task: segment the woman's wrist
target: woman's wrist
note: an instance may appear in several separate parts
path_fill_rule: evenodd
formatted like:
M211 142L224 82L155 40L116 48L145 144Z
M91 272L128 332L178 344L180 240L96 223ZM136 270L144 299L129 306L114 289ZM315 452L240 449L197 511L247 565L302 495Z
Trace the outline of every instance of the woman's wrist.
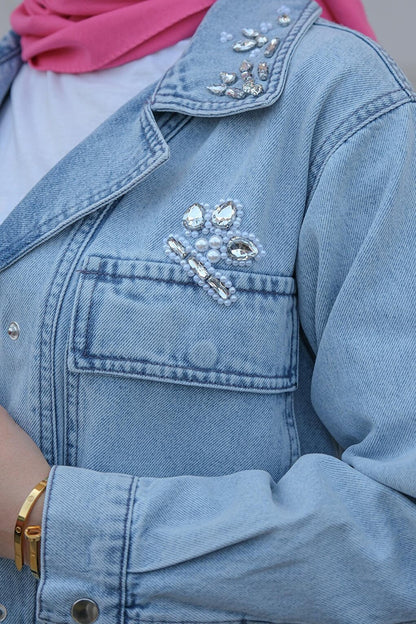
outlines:
M5 535L2 550L2 556L13 560L15 559L14 540L14 531L18 513L23 503L35 485L43 479L47 479L50 471L50 467L49 464L43 472L39 472L26 486L20 483L16 486L15 494L13 498L15 502L11 513L8 517L8 529ZM45 492L43 492L36 501L29 515L25 526L37 525L42 526L42 519L45 496ZM28 553L28 542L22 534L22 542L24 558L24 562L27 566L29 560Z

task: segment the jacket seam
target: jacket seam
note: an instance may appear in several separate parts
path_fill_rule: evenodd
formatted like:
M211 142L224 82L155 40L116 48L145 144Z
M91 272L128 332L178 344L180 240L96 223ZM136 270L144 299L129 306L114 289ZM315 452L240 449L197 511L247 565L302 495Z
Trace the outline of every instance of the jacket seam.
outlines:
M41 581L38 588L38 596L37 600L39 609L37 616L43 619L41 614L45 612L44 605L44 598L43 594L45 585L48 577L46 562L46 552L48 535L48 531L47 529L49 521L49 516L47 512L44 517L43 538L44 544L42 550L41 570L43 570L43 575L41 572ZM45 509L49 508L50 501L52 494L52 490L57 466L52 466L50 476L48 480L47 498L45 500Z
M119 273L111 273L100 270L79 269L77 272L84 275L93 275L99 278L102 277L129 279L133 280L137 279L150 281L163 282L180 286L193 286L192 282L184 282L168 277L165 278L161 277L151 277L144 275L135 275ZM279 292L275 290L271 290L239 287L239 291L251 293L253 294L268 295L283 297L293 297L296 293Z
M126 611L125 609L127 594L127 571L130 536L133 510L134 498L133 493L137 490L138 478L134 476L131 481L129 490L123 529L123 540L121 566L119 584L119 591L120 601L119 616L118 620L119 624L124 624Z
M319 26L347 32L362 40L371 47L383 62L396 81L401 87L407 93L409 97L416 97L411 85L396 62L382 47L379 43L368 37L356 31L339 24L332 23L321 18L315 24Z
M403 89L396 89L375 97L359 107L351 114L345 118L331 131L318 148L310 163L311 179L314 179L315 172L320 170L322 162L326 160L328 153L354 131L370 121L377 116L391 109L394 104L399 104L411 101L408 97L403 98ZM398 96L402 93L402 99ZM356 125L353 125L355 120ZM342 130L345 126L345 131Z
M266 380L271 383L275 380L285 380L289 382L287 386L282 384L282 388L291 387L295 387L295 383L290 383L295 372L291 365L290 374L282 375L274 375L270 376L266 375L247 373L242 373L241 371L213 369L214 368L187 367L179 365L173 365L162 362L156 362L151 360L147 360L143 358L126 357L107 355L102 355L84 351L80 353L80 357L86 360L101 360L107 362L126 362L133 365L137 363L147 365L163 367L176 370L179 369L185 371L200 373L230 375L252 379ZM80 364L77 358L76 365L79 371L84 370L90 371L97 370L99 371L103 369L90 364L86 365ZM128 371L118 370L109 366L109 372L126 372ZM159 378L164 378L167 376L158 375L154 375L150 373L144 373ZM227 383L228 386L239 387L239 384ZM209 382L217 385L217 382Z
M347 132L337 141L336 140L332 146L322 158L318 159L318 154L315 158L311 167L312 170L316 161L320 161L318 171L315 175L312 171L311 188L308 195L305 212L306 212L309 205L319 184L320 179L328 162L337 151L343 145L355 134L369 125L374 121L381 118L384 115L404 105L411 103L415 103L415 99L406 99L397 101L372 114L366 118ZM358 116L358 113L369 106L367 103L364 107L362 107L356 111L355 116ZM322 149L326 142L330 142L331 138L322 145ZM342 122L338 128L343 125ZM386 96L382 96L382 99Z

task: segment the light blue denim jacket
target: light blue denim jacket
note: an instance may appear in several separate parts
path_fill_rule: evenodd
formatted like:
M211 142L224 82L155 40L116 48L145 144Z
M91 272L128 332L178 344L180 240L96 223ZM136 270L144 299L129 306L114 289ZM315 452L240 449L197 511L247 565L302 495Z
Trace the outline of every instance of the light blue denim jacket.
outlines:
M217 0L199 27L189 49L163 77L127 103L53 168L18 205L0 227L0 402L38 444L52 467L45 498L40 582L8 560L0 562L0 599L7 624L70 624L72 605L82 598L95 602L99 611L98 624L267 622L293 624L394 624L416 622L416 181L416 96L403 73L380 46L359 33L321 19L319 6L312 0L287 0L291 24L282 27L276 20L279 3L250 0ZM229 250L214 267L235 289L235 302L221 306L182 266L174 253L165 254L166 240L171 234L194 249L195 237L186 235L182 219L189 205L200 203L205 213L203 236L216 205L230 198L242 208L240 231L266 253L250 264L228 263ZM253 76L264 92L239 99L212 93L206 86L221 84L219 71L237 73L244 58L254 63ZM273 26L266 35L282 39L274 55L238 53L232 47L244 27L258 28L265 21ZM1 43L0 83L3 97L20 66L18 38L11 32ZM255 71L258 62L269 62L269 79L260 82ZM11 341L7 329L13 320L20 326L20 338Z

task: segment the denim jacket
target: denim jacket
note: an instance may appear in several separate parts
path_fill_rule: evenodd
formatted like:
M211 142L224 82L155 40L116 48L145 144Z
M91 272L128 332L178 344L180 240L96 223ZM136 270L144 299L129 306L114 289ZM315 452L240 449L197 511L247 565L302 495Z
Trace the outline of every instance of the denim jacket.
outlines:
M45 498L39 583L26 568L18 573L12 560L0 561L0 601L6 624L89 624L225 624L247 622L286 624L398 624L416 622L416 314L416 96L405 76L381 46L357 32L322 19L314 0L286 0L285 17L277 13L281 4L242 0L218 0L209 10L183 56L161 78L122 107L53 168L15 208L0 227L0 402L39 446L52 467ZM3 99L20 66L18 37L11 31L0 44L0 82ZM243 28L267 30L268 43L261 46L252 33L241 35ZM250 42L241 53L232 48L240 39ZM19 325L19 332L7 332L12 321Z

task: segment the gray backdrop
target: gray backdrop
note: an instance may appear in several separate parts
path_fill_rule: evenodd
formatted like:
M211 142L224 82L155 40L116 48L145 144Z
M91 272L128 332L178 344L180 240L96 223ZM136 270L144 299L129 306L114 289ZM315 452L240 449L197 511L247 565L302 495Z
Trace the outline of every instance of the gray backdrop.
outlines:
M414 33L414 25L416 21L416 0L364 0L369 18L380 42L395 59L416 86L416 47ZM11 10L18 4L18 0L0 0L0 32L5 32L9 27L8 17Z

